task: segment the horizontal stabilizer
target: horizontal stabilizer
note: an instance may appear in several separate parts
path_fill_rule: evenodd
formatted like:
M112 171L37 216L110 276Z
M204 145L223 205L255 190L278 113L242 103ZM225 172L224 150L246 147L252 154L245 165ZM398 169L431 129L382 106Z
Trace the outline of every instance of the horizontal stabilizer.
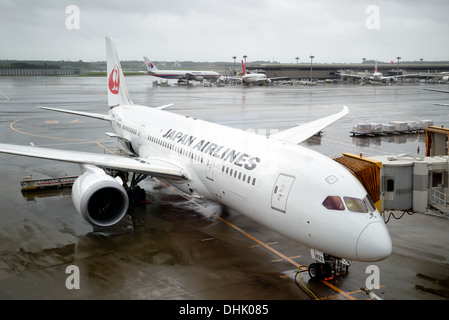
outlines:
M111 115L93 113L78 111L69 110L54 108L38 106L38 108L47 110L65 113L88 117L104 120L109 121L110 121L113 119L109 116Z

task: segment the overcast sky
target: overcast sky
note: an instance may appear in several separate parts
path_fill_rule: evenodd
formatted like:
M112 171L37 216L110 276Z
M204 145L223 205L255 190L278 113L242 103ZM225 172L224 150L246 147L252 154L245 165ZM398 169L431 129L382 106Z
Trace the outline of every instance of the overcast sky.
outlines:
M232 57L236 56L238 62L246 53L248 61L267 60L293 64L298 56L300 62L310 62L309 56L313 54L317 63L347 62L359 63L363 58L382 61L396 60L397 55L404 61L423 59L429 61L449 60L449 0L309 0L165 0L109 1L45 0L36 1L14 0L0 0L0 59L39 60L73 60L94 61L105 60L105 35L115 38L121 60L143 60L144 54L154 61L233 61ZM79 29L71 29L66 26L74 26L77 20L73 11L66 13L66 9L70 4L79 7Z

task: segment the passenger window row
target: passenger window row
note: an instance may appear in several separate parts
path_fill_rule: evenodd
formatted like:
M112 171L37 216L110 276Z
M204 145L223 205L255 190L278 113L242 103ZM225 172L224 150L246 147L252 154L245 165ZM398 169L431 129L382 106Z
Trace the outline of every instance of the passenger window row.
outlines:
M148 136L148 140L164 147L170 150L172 150L176 152L181 155L185 156L191 159L200 163L203 163L204 160L202 156L196 154L196 153L187 150L178 146L176 146L170 143L154 137L150 136Z
M176 146L166 141L153 137L149 135L147 139L152 142L168 149L176 152L181 155L188 157L197 162L202 163L204 162L203 156L198 155L191 151L186 150L178 146ZM252 177L251 176L241 172L225 166L222 167L222 172L230 175L237 179L252 185L255 186L256 182L256 178Z
M222 168L222 172L231 176L232 178L232 176L237 179L247 183L250 184L250 183L254 186L256 182L256 178L250 176L237 170L235 170L226 166L223 166Z

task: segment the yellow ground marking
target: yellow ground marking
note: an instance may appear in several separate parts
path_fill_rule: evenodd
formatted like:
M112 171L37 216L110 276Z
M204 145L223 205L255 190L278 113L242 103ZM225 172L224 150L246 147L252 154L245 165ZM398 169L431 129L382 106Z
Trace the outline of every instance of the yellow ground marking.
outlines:
M15 125L19 122L30 118L37 117L35 116L31 116L29 117L22 118L14 121L10 124L10 129L11 129L16 132L19 133L26 135L32 136L49 139L56 140L72 141L83 142L94 142L98 144L105 149L110 150L105 147L98 142L109 138L101 138L103 139L93 140L74 139L72 138L62 138L50 136L35 134L19 130L19 129L15 128ZM44 122L51 124L55 124L60 123L56 120L50 120ZM77 120L75 120L71 122L77 122Z

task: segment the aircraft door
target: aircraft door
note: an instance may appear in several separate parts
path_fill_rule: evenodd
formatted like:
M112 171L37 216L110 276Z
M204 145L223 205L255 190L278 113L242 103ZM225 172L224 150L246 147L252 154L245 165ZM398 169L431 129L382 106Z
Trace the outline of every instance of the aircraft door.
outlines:
M276 181L273 189L271 201L271 208L285 213L286 211L287 202L290 191L295 178L294 176L287 175L283 174L279 174L279 175Z
M214 161L211 159L210 158L207 162L206 173L206 178L207 178L212 181L214 181L214 176L213 172L214 166Z

